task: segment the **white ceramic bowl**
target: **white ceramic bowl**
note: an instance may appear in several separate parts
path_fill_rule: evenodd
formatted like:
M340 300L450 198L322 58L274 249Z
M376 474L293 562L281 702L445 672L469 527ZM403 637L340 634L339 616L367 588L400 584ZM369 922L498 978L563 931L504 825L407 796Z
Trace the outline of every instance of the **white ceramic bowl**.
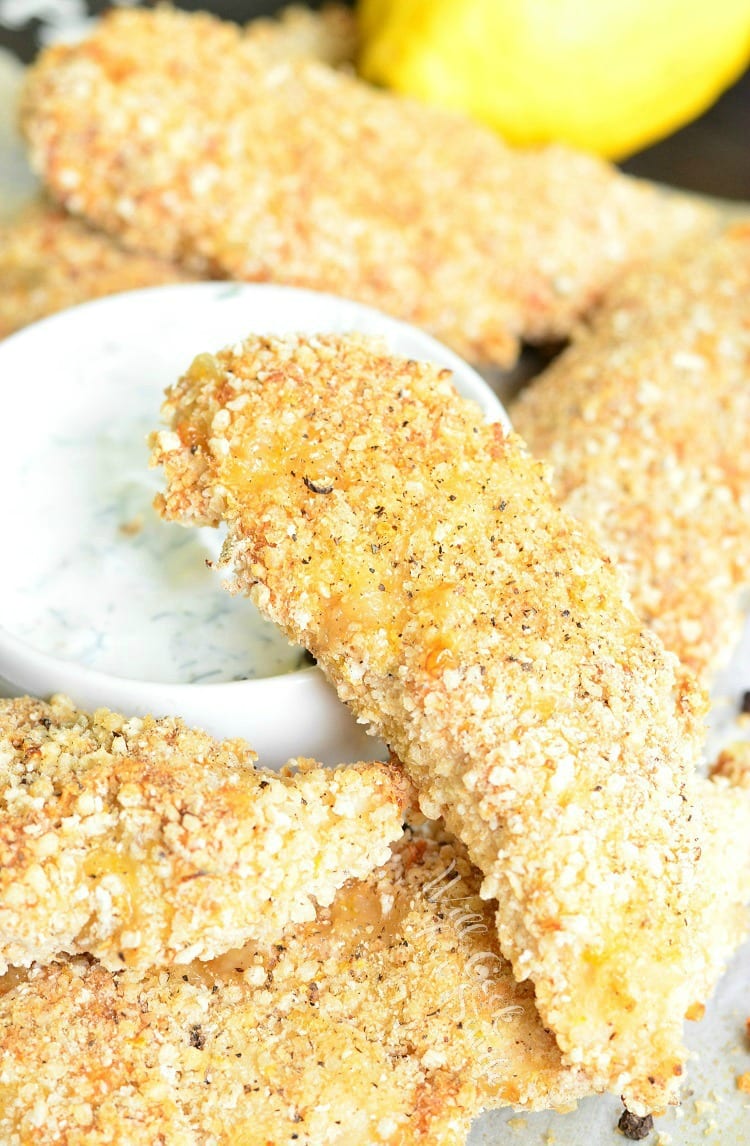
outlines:
M383 336L393 351L450 367L459 390L479 403L489 420L507 421L501 405L484 381L460 358L424 333L359 304L318 293L268 285L209 283L157 288L110 297L53 316L0 343L0 486L5 490L4 553L0 568L0 677L6 680L5 690L43 696L65 691L84 709L104 705L129 714L176 714L218 736L245 736L269 767L300 754L333 763L379 755L383 748L358 726L315 666L273 676L208 683L176 683L159 625L164 619L155 602L167 598L170 607L190 609L199 595L190 581L220 546L215 531L189 531L157 520L149 505L161 478L147 469L146 431L158 428L163 390L185 370L196 353L218 349L253 333L359 331ZM254 611L251 602L233 600L220 588L200 583L201 599L217 609L230 637ZM135 578L128 538L143 530L166 553L146 554ZM207 635L189 616L176 633L183 660ZM191 569L174 574L172 548L194 546ZM114 668L100 649L113 641Z

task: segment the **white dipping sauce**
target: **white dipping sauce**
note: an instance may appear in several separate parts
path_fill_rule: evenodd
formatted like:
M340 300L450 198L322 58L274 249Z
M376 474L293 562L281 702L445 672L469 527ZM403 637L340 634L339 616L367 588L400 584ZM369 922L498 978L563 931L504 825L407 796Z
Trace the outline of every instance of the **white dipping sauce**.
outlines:
M72 425L52 434L45 443L43 457L29 458L18 478L31 507L37 543L30 537L9 585L7 571L0 609L0 623L35 648L98 670L135 679L188 683L232 680L281 674L309 662L300 648L291 647L279 630L261 617L250 601L230 596L221 584L221 575L205 563L218 555L221 540L216 530L186 528L160 520L151 506L160 478L149 468L145 436L157 423L155 410L150 418L125 416L115 425L88 426L83 434Z
M32 544L35 553L18 565L0 604L0 623L36 648L91 668L135 679L188 683L222 681L281 674L311 662L245 599L231 597L221 585L221 575L205 563L218 556L221 540L216 530L186 528L160 520L151 506L160 478L148 468L147 432L158 423L155 410L149 418L123 416L119 423L88 427L85 434L64 426L46 441L43 458L30 458L20 474L20 484L33 507L35 530L44 522L44 545Z
M235 343L253 330L279 332L333 330L385 334L398 353L433 360L453 370L461 390L478 400L489 417L505 418L496 398L466 364L422 333L351 302L313 293L263 285L204 283L156 288L103 299L50 318L0 342L0 488L3 492L0 534L0 627L32 649L121 678L173 686L278 676L310 663L305 654L262 618L248 599L232 597L221 585L222 575L205 564L218 556L221 538L214 530L185 528L158 519L151 503L164 477L148 468L147 433L159 428L164 389L178 378L196 354ZM260 748L266 723L274 726L274 755L282 741L303 754L320 741L320 722L344 719L318 674L305 674L318 705L303 711L304 682L297 673L293 720L282 720L273 705L251 717L245 701L228 699L220 734L248 733ZM4 643L0 632L0 676L26 689L49 691L66 686L65 676L49 665L30 664ZM210 702L160 694L137 701L139 707L180 712L201 725L215 727ZM106 688L71 677L75 695L109 703ZM277 731L306 729L305 737L285 737ZM117 702L131 709L137 703L119 692Z
M35 649L117 677L172 683L209 683L279 675L310 664L308 656L261 616L249 599L231 596L221 585L225 575L205 565L219 555L222 537L213 529L189 529L159 519L151 504L162 483L161 473L148 468L147 433L161 426L159 411L164 389L191 362L191 333L134 345L125 328L117 339L96 333L94 316L91 341L81 341L51 369L31 371L34 355L22 355L24 366L0 376L0 475L6 492L0 536L0 626ZM15 336L19 345L59 319Z

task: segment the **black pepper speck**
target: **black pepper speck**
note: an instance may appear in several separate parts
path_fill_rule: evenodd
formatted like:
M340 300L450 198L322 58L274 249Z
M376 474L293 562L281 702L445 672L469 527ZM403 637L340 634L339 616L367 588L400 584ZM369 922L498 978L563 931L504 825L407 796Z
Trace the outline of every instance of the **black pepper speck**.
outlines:
M630 1140L642 1140L648 1137L653 1130L653 1118L650 1114L643 1117L640 1117L627 1110L624 1110L618 1122L618 1128L623 1135Z

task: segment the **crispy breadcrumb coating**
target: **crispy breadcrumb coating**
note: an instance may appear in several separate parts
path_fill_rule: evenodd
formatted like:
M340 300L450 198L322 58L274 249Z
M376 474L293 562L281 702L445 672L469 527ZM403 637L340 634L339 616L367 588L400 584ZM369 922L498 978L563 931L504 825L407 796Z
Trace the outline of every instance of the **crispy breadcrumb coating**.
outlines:
M262 51L266 60L277 58L286 59L301 56L313 58L334 67L353 65L358 46L358 33L356 16L351 7L331 2L317 11L296 3L285 7L275 17L259 17L245 25L245 37Z
M681 659L707 679L737 633L740 619L738 590L750 582L750 547L748 525L750 510L750 224L736 224L720 239L633 272L617 283L589 326L579 330L571 347L522 395L512 408L513 425L536 454L552 462L555 485L568 511L594 527L604 544L625 571L638 613Z
M251 939L272 943L288 923L312 919L315 901L326 904L349 877L363 877L387 857L389 844L400 836L411 788L398 767L366 763L331 771L307 761L299 773L283 776L254 769L254 755L241 740L218 742L201 732L188 729L177 719L128 719L103 709L88 717L61 697L48 704L27 698L0 701L0 967L45 962L60 953L91 953L112 971L127 967L139 972L153 966L209 959Z
M25 210L18 219L0 227L0 339L28 324L64 308L117 292L169 283L189 281L196 277L160 259L127 251L109 237L88 227L51 204L40 202Z
M593 1086L624 1092L632 1106L659 1106L671 1095L682 1066L681 1025L698 950L690 922L695 908L701 813L692 804L692 783L701 740L705 696L631 611L620 577L585 530L556 506L542 467L452 388L449 372L391 356L375 339L323 335L309 339L255 337L215 356L201 355L170 393L164 410L172 428L154 435L155 461L164 466L168 489L158 505L165 518L229 526L225 555L240 589L314 655L358 717L390 744L417 785L424 814L445 819L485 875L483 894L499 899L499 942L519 978L532 978L543 1021L553 1029L568 1060L586 1068Z
M32 322L70 306L121 291L194 279L198 276L163 259L129 251L101 231L96 231L49 202L40 202L27 209L16 219L0 227L0 339ZM293 4L273 19L261 18L250 22L245 29L246 38L270 61L309 55L333 66L352 62L356 49L356 20L351 9L333 3L316 12Z
M561 338L625 264L648 255L687 230L707 226L708 211L631 181L597 159L556 147L523 152L511 150L494 133L465 119L382 91L309 58L279 58L263 49L263 40L211 16L161 9L111 11L83 43L48 48L28 76L21 114L33 166L62 205L131 246L223 278L272 281L322 289L369 303L430 330L470 358L511 364L521 337L534 341Z
M713 777L723 777L737 787L750 790L750 741L738 741L726 746L720 753L711 771Z
M81 958L27 972L11 971L0 983L0 1135L7 1146L25 1143L97 1146L114 1140L141 1146L161 1140L192 1146L197 1139L236 1144L294 1139L303 1146L423 1142L462 1143L471 1117L483 1108L509 1104L530 1109L572 1106L586 1091L581 1074L562 1067L555 1041L540 1025L529 984L516 984L493 939L493 906L479 899L480 874L467 863L463 849L432 824L399 840L388 863L361 883L349 883L312 922L290 929L273 948L248 948L213 962L152 972L140 981L129 970L115 975ZM750 874L750 800L727 802L728 788L703 782L708 824L709 871L716 877L701 920L705 945L735 944L743 927L737 892L747 896Z
M480 876L454 841L407 833L385 866L360 883L349 883L313 922L289 929L275 945L234 952L219 960L152 972L140 981L129 970L116 975L81 958L0 979L0 1138L5 1146L24 1143L97 1146L113 1142L144 1146L163 1141L175 1146L206 1142L236 1146L295 1141L300 1146L440 1143L462 1145L472 1119L483 1107L511 1104L528 1108L571 1107L587 1088L579 1072L562 1066L557 1046L538 1018L529 984L516 985L508 964L500 958L492 926L492 907L478 899Z

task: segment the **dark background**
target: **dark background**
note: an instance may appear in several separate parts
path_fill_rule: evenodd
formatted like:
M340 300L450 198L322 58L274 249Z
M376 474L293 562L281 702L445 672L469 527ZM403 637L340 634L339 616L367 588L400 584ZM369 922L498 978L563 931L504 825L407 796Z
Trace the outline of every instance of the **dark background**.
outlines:
M738 200L750 200L750 71L705 115L664 141L636 155L621 165L628 172L706 194ZM39 0L36 10L40 15L19 27L10 27L2 22L2 7L0 3L0 45L9 49L25 61L32 59L40 45L39 34L44 24L58 25L73 22L85 12L98 13L110 5L99 0ZM244 22L262 14L270 14L283 7L283 3L223 0L207 0L203 4L184 0L179 5L188 9L208 8L221 16ZM29 0L26 10L32 10L33 0Z

